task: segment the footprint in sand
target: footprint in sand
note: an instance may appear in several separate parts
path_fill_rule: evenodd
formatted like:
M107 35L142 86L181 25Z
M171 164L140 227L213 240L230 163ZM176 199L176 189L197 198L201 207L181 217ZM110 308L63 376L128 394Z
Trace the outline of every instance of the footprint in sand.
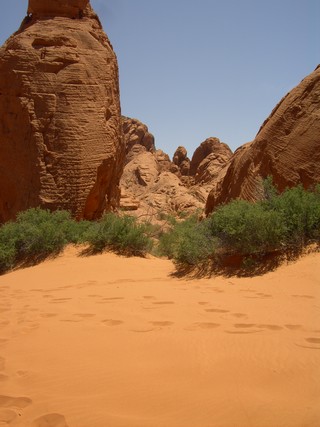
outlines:
M36 419L32 422L31 427L68 427L64 416L60 414L54 413L50 414L47 414L40 417Z
M24 397L13 397L2 395L0 395L0 407L3 408L25 408L30 405L32 404L32 400L30 398Z
M306 338L305 340L310 343L316 344L320 344L320 338L319 338L309 337L311 338Z
M288 324L284 325L287 329L292 330L298 330L302 329L302 325L296 324Z
M228 313L229 311L230 310L219 309L212 308L208 309L205 309L206 312L213 313Z
M118 326L124 323L124 322L120 320L110 319L106 319L101 322L108 326Z
M83 318L91 318L96 316L95 314L89 313L76 313L73 315Z
M237 318L243 318L247 317L247 315L243 313L232 313L231 315Z
M248 334L260 332L263 330L261 329L256 329L252 330L251 328L257 327L257 325L256 324L242 323L232 325L238 330L232 331L234 330L226 330L225 332L229 334Z
M73 298L56 298L58 299L53 299L53 300L49 302L51 303L62 303L70 300Z
M219 327L220 325L221 324L210 322L199 322L195 323L187 328L184 329L188 331L193 331L199 329L214 329Z
M17 417L17 414L13 411L9 409L3 409L1 410L0 411L0 425L9 424L14 421Z
M309 295L292 295L292 297L297 298L313 299L316 297Z
M165 327L171 326L175 323L174 322L168 321L150 321L149 323L156 327Z
M282 327L278 325L268 324L260 324L256 326L263 329L267 329L275 331L277 330L281 330L283 329Z
M296 346L304 348L311 349L320 350L320 338L312 337L308 337L310 338L305 338L305 342L306 340L308 344L312 344L310 345L308 345L296 344Z
M172 301L156 301L158 302L153 302L153 304L158 305L170 305L175 303Z
M57 316L57 313L43 313L39 315L44 318L49 318Z

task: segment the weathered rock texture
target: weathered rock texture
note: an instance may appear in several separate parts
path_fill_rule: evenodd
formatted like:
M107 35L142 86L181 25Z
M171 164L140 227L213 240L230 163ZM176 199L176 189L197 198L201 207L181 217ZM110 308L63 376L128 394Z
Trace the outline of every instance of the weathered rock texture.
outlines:
M206 214L212 212L216 206L227 202L235 198L240 198L252 201L259 199L262 195L262 181L268 176L272 176L274 184L281 193L286 187L291 187L301 183L306 189L320 182L320 66L307 77L295 88L284 97L261 127L254 141L239 148L235 153L229 164L223 170L208 198L206 206Z
M124 145L122 137L117 60L111 45L90 5L88 0L29 0L28 14L18 32L9 38L0 51L0 222L14 218L17 212L37 205L51 209L69 209L75 217L98 218L104 210L118 206L120 195L118 184L122 172L124 156Z
M223 143L217 138L211 137L202 142L198 148L194 151L190 165L190 175L195 176L195 182L199 184L204 184L211 183L217 177L221 170L229 161L233 154L227 144Z
M198 147L193 157L193 175L191 175L190 166L191 162L187 156L187 150L181 146L177 147L172 162L168 155L161 150L156 149L153 136L148 130L147 126L136 119L122 118L124 137L126 144L126 156L124 172L121 178L121 208L126 211L134 211L134 215L149 219L153 221L164 213L176 215L182 212L191 213L198 210L203 210L210 190L218 174L233 154L227 145L222 143L216 138L209 138Z
M153 221L162 213L178 214L178 212L185 211L191 212L204 207L205 198L196 196L191 188L187 188L180 180L181 173L178 165L172 162L167 154L160 150L156 150L153 135L149 133L148 128L136 119L123 118L123 124L124 138L126 142L126 153L125 167L121 180L121 208L126 211L134 211L135 215L145 218L147 217Z
M148 131L148 127L137 119L129 118L122 115L122 125L126 155L126 162L130 161L131 158L130 155L138 152L138 151L142 152L146 151L155 152L155 147L154 136ZM129 152L131 154L128 156Z

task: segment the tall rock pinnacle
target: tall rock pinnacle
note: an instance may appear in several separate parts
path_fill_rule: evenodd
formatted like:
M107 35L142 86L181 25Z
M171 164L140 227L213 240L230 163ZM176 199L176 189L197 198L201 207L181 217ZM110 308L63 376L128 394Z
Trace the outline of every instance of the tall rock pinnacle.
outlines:
M100 216L104 209L111 209L118 206L120 194L118 186L123 167L124 149L122 136L117 59L110 43L90 5L89 0L29 0L28 13L18 32L11 36L0 50L0 222L14 218L17 212L32 207L39 206L50 209L69 209L75 217L92 219Z

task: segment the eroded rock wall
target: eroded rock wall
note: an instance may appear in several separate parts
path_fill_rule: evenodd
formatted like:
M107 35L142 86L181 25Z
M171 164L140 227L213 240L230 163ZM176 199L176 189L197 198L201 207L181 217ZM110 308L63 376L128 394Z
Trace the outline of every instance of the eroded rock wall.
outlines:
M281 193L285 188L295 186L301 183L307 189L320 182L320 66L296 87L283 98L263 124L253 142L246 144L238 149L228 164L223 170L208 198L206 206L206 214L212 212L218 205L226 203L232 199L239 198L254 201L262 197L263 193L263 179L272 176L274 184Z
M99 217L105 209L112 209L118 206L120 197L119 180L122 173L125 152L122 135L117 60L113 49L96 16L87 0L29 0L28 15L17 32L9 38L0 51L0 222L14 218L18 211L37 206L52 209L69 209L75 217L91 219Z

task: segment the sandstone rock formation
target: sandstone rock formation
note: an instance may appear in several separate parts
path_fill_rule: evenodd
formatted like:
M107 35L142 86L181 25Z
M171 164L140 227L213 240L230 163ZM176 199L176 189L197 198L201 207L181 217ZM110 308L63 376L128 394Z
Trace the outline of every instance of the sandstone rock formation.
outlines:
M173 162L179 169L182 176L189 176L190 174L190 160L187 156L187 151L185 147L181 146L179 146L175 152L173 158Z
M239 148L235 153L229 164L223 170L208 198L206 206L207 215L214 210L216 206L227 202L235 198L240 198L252 201L259 199L262 195L262 181L269 175L273 177L273 182L280 192L286 188L302 183L306 189L320 182L320 65L316 70L304 79L301 83L285 96L275 108L260 129L254 141Z
M122 172L124 156L124 146L122 138L117 61L111 45L90 5L89 0L29 0L28 15L24 20L18 32L9 38L0 51L0 222L14 218L17 212L35 206L53 209L69 209L75 217L94 218L99 217L104 209L112 209L118 205L120 196L118 184Z
M121 178L121 208L126 211L135 211L135 216L147 217L153 221L162 213L176 214L181 211L187 211L191 213L197 209L203 209L206 198L196 196L195 192L191 189L184 186L180 179L180 171L179 166L171 161L168 155L161 150L156 150L154 143L154 138L149 132L147 127L136 119L123 118L123 124L124 136L126 143L126 156L124 172ZM146 140L152 142L147 144Z
M190 165L190 175L195 176L195 182L199 184L204 184L211 183L217 177L221 170L229 161L233 154L227 144L223 143L217 138L211 137L202 142L198 148L194 151Z
M147 151L154 152L155 148L154 136L148 131L148 127L137 119L130 118L122 116L122 126L125 146L126 152L126 162L132 158L127 156L133 149L133 154L139 152Z

